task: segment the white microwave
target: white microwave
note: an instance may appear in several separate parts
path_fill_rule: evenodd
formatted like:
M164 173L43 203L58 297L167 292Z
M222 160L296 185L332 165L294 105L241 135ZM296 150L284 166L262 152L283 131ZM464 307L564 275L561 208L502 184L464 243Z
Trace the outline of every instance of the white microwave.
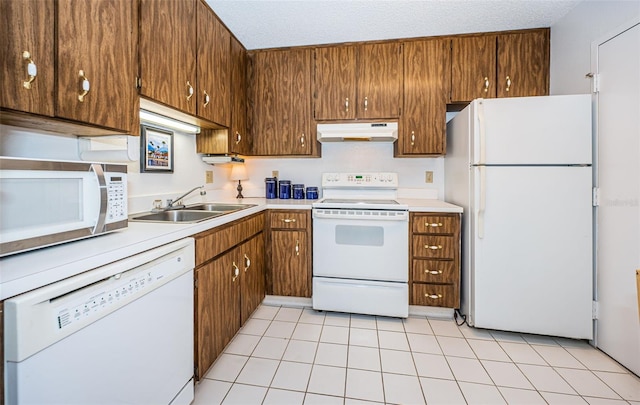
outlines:
M99 235L127 227L127 166L120 164L41 160L4 157L0 157L0 257L43 247Z

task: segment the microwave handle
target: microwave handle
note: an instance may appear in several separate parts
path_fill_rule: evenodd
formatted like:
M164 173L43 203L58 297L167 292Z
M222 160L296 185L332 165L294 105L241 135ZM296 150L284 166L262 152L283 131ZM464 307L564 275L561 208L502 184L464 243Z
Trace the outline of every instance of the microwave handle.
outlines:
M106 184L104 173L103 169L101 164L97 164L93 163L95 164L91 164L91 169L95 174L99 184L100 202L98 220L92 232L94 234L102 232L105 224L106 215L108 200Z

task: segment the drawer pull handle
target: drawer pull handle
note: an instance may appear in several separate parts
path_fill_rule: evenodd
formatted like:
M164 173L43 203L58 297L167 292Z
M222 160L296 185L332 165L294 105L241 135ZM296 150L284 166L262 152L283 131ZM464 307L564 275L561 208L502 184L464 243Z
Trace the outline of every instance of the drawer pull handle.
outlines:
M438 250L443 248L442 245L424 245L424 247L425 249Z
M425 225L428 227L441 227L444 225L441 223L426 223Z
M28 78L22 82L25 89L31 89L32 83L36 78L37 74L37 67L32 58L30 52L24 50L22 57L25 62L27 62L27 72Z
M203 107L205 107L209 105L210 101L210 97L206 91L203 91L204 95L204 100Z
M85 96L89 93L90 89L90 82L85 75L85 74L84 70L79 70L78 74L80 79L80 86L81 90L77 97L78 101L83 102L84 102Z
M299 252L300 248L299 250L299 240L296 240L295 251L296 252L296 256L299 256L300 253Z
M349 98L345 98L345 112L348 112L349 110Z
M488 91L490 84L488 77L484 77L484 92L488 92Z
M442 298L442 295L440 294L425 294L425 296L426 298L435 299L433 300Z
M245 263L245 267L244 271L246 272L249 268L251 265L251 261L247 255L248 254L244 254Z
M240 271L238 267L234 261L232 264L232 265L234 269L233 274L234 274L232 278L232 282L235 282L238 277L240 273Z
M415 131L412 131L411 134L411 146L415 146Z
M442 270L433 270L425 269L425 273L426 273L433 275L443 274Z
M287 218L286 219L282 219L283 222L288 223L295 223L296 221L296 219L295 218L291 219Z
M187 93L186 100L189 101L192 97L194 93L194 91L193 87L190 83L190 81L187 81L186 84L187 89Z

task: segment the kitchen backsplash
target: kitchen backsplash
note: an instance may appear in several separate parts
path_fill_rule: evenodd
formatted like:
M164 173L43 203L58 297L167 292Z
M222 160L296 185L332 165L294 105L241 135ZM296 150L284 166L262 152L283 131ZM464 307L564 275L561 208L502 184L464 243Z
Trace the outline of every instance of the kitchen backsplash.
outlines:
M384 171L399 173L399 186L404 196L432 198L444 195L444 158L419 158L403 159L393 158L393 145L384 143L357 143L322 144L322 158L272 158L248 157L245 162L249 179L242 182L244 197L264 197L264 177L271 177L272 171L278 170L280 179L290 180L294 183L302 183L306 186L320 186L322 172L361 171L379 172ZM208 194L202 198L196 193L185 202L195 202L235 196L237 183L229 180L231 165L210 165L203 162L195 152L195 135L176 132L174 138L174 173L140 173L138 160L128 163L129 209L130 213L150 210L153 199L173 198L198 185L205 185ZM47 159L80 160L81 141L76 137L48 133L1 125L0 155ZM213 183L205 184L205 171L213 171ZM425 183L425 171L433 171L433 183Z

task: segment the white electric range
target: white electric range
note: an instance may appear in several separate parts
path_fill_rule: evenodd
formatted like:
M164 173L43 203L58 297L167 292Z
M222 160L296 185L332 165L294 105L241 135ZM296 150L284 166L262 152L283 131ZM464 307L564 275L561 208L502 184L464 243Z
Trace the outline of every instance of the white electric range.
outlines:
M312 204L313 224L313 290L312 301L314 310L322 310L399 317L408 317L408 206L397 202L398 177L396 173L351 173L324 173L322 177L323 199Z

